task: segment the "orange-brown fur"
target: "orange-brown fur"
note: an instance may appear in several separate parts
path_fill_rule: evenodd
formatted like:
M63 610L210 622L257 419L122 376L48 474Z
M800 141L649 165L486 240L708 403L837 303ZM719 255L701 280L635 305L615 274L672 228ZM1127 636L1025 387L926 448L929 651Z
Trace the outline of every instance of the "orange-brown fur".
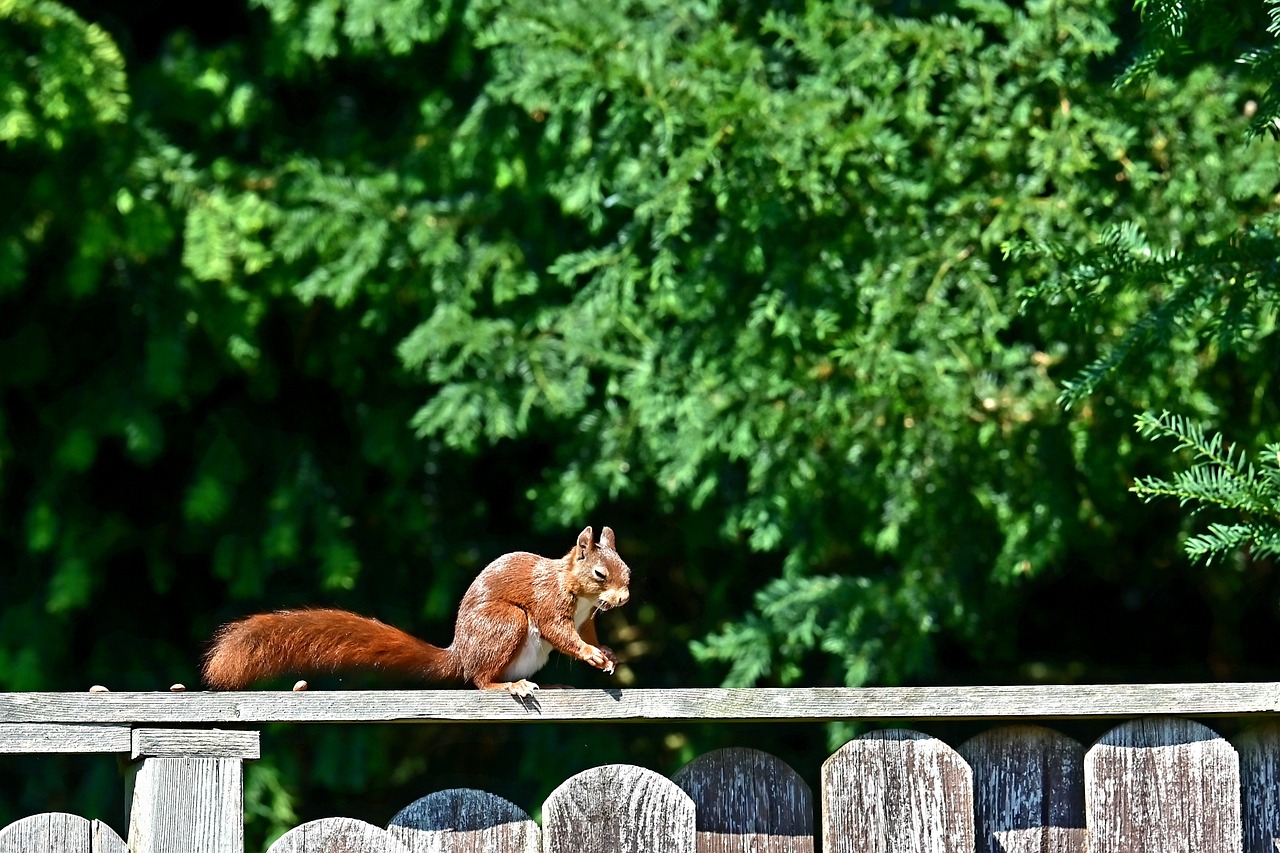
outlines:
M261 679L279 674L365 670L397 672L432 682L469 683L485 689L501 688L523 696L538 685L527 680L546 658L533 652L540 639L563 653L611 673L617 657L606 647L599 647L593 622L594 611L623 605L629 597L629 569L616 552L613 530L605 526L597 543L589 527L583 530L574 549L558 560L523 552L510 553L495 560L476 577L460 602L453 643L441 649L375 619L335 609L288 610L251 616L220 628L204 663L204 682L214 689L241 689ZM582 621L575 621L589 604L591 611Z

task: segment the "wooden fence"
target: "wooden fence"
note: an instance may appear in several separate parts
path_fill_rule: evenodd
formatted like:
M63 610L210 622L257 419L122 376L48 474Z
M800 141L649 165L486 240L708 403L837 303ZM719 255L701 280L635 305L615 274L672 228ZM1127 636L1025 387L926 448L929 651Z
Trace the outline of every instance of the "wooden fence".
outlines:
M100 822L60 813L34 815L0 829L0 853L243 853L243 762L260 756L256 725L266 722L700 720L873 720L884 727L847 742L823 763L819 804L798 773L774 756L747 746L708 753L667 778L641 767L608 764L566 779L542 805L541 828L519 806L483 791L449 790L429 794L404 808L383 828L348 818L329 818L294 828L270 847L270 853L372 853L690 851L913 853L1277 853L1280 844L1280 683L867 689L549 691L524 704L504 694L469 691L398 691L194 693L0 694L0 753L128 753L134 760L128 840ZM954 747L900 723L960 719L992 720L992 728ZM1063 717L1120 718L1112 728L1087 748L1045 724ZM1231 743L1197 720L1220 716L1253 718Z

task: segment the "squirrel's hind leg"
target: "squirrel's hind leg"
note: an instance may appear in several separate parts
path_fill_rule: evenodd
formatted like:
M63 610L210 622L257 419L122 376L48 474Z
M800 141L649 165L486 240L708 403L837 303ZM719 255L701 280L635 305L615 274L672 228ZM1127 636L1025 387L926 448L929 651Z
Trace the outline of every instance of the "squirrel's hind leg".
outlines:
M539 685L528 680L545 662L549 651L524 610L507 602L487 602L465 613L466 620L473 625L483 625L484 629L466 632L465 637L485 637L484 643L471 640L460 642L455 641L467 679L480 689L504 689L516 697L527 698Z

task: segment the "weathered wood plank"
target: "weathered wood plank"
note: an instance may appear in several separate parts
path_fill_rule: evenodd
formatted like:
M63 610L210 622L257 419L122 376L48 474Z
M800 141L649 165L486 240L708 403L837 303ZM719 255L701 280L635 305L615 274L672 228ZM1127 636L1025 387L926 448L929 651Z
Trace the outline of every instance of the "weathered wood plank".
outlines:
M1048 728L1033 726L1009 726L992 729L965 742L957 750L973 770L977 853L1085 853L1085 831L1083 768L1084 749L1080 743Z
M428 721L717 720L861 720L1125 717L1166 714L1200 717L1218 715L1242 716L1280 713L1280 683L1261 683L862 688L619 689L542 691L526 704L501 691L450 690L374 691L246 691L240 692L0 693L0 723L126 723L134 725L204 723Z
M543 811L545 853L696 853L695 807L691 799L671 781L652 771L631 765L607 765L582 772L565 781L547 798Z
M260 733L256 731L233 731L214 729L167 729L139 728L132 731L131 758L195 756L256 760L260 758Z
M65 813L44 813L22 819L0 829L0 853L126 853L127 849L123 840L109 827L97 820L92 821L77 815Z
M24 818L0 830L0 853L30 853L37 850L43 853L92 853L92 828L89 820L79 816L65 813L44 813Z
M1240 853L1242 847L1240 764L1234 748L1210 729L1192 721L1170 718L1150 718L1124 723L1105 734L1085 755L1085 801L1090 853L1205 853Z
M57 753L62 754L127 753L130 749L130 726L124 725L45 723L0 723L0 754L36 754Z
M129 853L126 842L109 826L102 821L94 819L91 824L92 853Z
M972 773L965 761L945 743L921 733L899 729L873 732L848 742L825 762L822 769L823 850L827 853L973 853L975 844Z
M473 789L452 789L424 796L397 813L389 823L388 831L412 853L541 853L541 831L529 815L506 799L490 793Z
M778 758L760 750L741 748L728 748L710 752L690 762L673 776L672 780L691 797L696 807L697 853L729 853L749 850L755 853L811 853L814 849L814 824L811 792L808 786L792 768Z
M129 836L130 853L243 853L243 761L232 758L192 758L163 757L145 759L137 771L134 780Z
M291 829L269 847L267 853L409 853L408 849L386 830L353 818L334 817L313 821Z
M1277 853L1280 849L1280 722L1268 721L1245 730L1233 742L1239 754L1241 774L1243 836L1245 853Z

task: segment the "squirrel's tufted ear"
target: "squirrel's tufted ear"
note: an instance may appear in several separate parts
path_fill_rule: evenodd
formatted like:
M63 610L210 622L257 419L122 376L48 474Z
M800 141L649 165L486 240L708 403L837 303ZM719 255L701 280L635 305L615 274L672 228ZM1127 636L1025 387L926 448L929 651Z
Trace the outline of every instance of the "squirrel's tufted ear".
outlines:
M600 539L600 544L612 550L616 551L615 538L614 533L610 527L606 526L602 528Z
M578 536L577 545L579 552L579 559L584 558L589 550L591 550L594 544L593 531L591 527L587 525Z

